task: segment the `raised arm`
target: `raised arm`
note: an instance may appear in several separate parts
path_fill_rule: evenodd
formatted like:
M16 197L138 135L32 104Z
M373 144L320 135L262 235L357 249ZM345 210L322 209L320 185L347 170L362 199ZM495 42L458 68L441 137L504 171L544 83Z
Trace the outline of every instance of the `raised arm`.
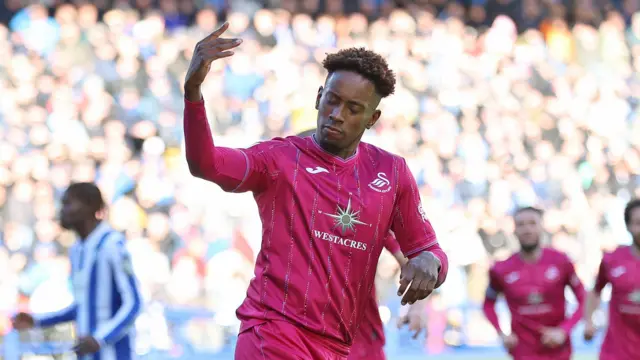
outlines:
M184 88L185 92L184 131L187 164L192 175L205 180L213 182L220 186L223 190L231 192L250 191L259 191L261 186L265 184L263 176L268 173L266 168L262 149L250 149L242 150L215 146L206 113L201 88L213 61L233 55L232 49L236 47L241 43L241 39L224 39L220 37L229 26L226 22L218 29L197 44L186 76Z
M445 281L448 270L448 258L439 245L434 230L423 209L417 184L404 160L399 160L398 165L398 174L396 193L397 195L391 229L394 233L405 256L410 259L402 270L398 295L404 294L402 304L411 303L425 298Z

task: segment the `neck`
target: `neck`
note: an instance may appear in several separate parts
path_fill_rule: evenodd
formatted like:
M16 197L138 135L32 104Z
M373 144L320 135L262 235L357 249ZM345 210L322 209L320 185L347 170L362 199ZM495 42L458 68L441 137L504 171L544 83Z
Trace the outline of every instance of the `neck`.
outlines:
M534 262L538 260L540 258L541 254L541 246L540 248L539 246L534 249L530 251L527 251L521 250L520 253L521 258L526 262Z
M634 242L632 243L631 250L632 254L636 256L638 258L640 258L640 243L639 241L634 239Z
M75 231L82 240L82 241L86 240L89 235L92 231L93 232L98 225L100 221L97 219L91 219L81 224L74 229Z
M353 143L344 148L340 148L327 143L323 141L318 141L319 137L314 136L314 138L320 147L325 151L331 154L343 159L347 159L355 154L356 151L360 142L360 138L356 139Z

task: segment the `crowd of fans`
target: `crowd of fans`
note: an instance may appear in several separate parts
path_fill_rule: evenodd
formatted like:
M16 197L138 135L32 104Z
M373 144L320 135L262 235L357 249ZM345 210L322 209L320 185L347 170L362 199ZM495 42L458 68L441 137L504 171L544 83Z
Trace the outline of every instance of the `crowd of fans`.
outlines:
M218 145L244 147L273 136L291 135L315 126L314 98L325 76L320 63L325 54L347 46L366 46L384 55L398 74L397 93L381 104L383 117L363 139L405 157L419 182L424 206L451 261L450 276L439 295L450 308L482 301L489 264L515 250L509 213L519 204L544 207L549 244L570 254L584 283L591 284L602 251L628 241L621 210L628 199L639 195L640 167L640 15L637 1L614 1L599 9L592 0L561 2L500 0L463 3L442 0L414 3L408 10L394 9L389 1L361 1L359 13L342 7L342 1L281 1L276 9L263 9L249 2L204 1L222 12L193 1L161 0L160 11L140 11L154 2L137 0L133 7L111 7L128 1L96 1L85 5L33 6L17 11L20 1L7 0L3 6L15 12L7 26L0 25L0 271L0 312L8 313L21 303L42 311L64 305L68 263L65 252L74 239L55 223L61 193L71 181L97 181L110 205L105 217L126 234L145 297L165 304L204 307L215 311L217 324L231 325L252 273L254 257L260 246L261 225L251 194L230 195L189 175L182 149L182 82L195 43L215 28L223 14L231 24L230 33L245 40L231 60L215 62L203 91L214 136ZM480 340L487 330L478 313L468 313L468 333ZM392 279L393 269L382 273Z

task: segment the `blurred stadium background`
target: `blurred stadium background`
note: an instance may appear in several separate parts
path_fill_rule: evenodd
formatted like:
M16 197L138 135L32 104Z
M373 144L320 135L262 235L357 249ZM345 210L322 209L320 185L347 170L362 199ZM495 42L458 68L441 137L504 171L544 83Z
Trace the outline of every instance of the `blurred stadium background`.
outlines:
M231 21L230 33L246 40L230 62L215 62L204 92L217 144L241 147L272 136L289 135L314 126L313 98L325 75L319 63L326 52L353 45L367 46L385 55L398 74L397 94L383 103L383 118L363 139L406 157L420 185L423 203L452 262L448 281L427 305L429 332L415 341L394 326L399 302L393 294L397 270L392 259L382 256L379 269L383 317L388 325L390 359L441 359L502 359L496 336L479 309L487 282L488 266L516 250L509 213L517 205L536 204L545 208L549 245L568 253L575 261L579 276L590 287L602 252L629 241L621 214L626 201L640 194L640 109L640 1L630 0L424 0L420 1L348 0L146 0L44 1L0 0L0 309L0 331L4 352L15 348L17 334L10 331L9 316L17 309L49 312L69 302L66 250L74 239L54 223L60 194L71 181L97 181L110 203L107 219L126 234L148 305L138 324L140 353L151 359L230 358L238 325L234 311L243 298L260 244L260 223L251 194L230 195L189 175L182 152L182 83L194 44L224 19ZM31 351L52 352L45 343L71 341L70 326L21 335ZM577 342L582 360L594 359L595 345Z

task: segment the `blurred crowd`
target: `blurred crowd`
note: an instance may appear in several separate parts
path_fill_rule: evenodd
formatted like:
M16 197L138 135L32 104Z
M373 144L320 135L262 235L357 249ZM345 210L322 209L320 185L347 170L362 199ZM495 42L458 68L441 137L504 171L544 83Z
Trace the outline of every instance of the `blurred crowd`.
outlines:
M590 286L602 251L629 241L622 214L626 201L640 194L640 75L640 1L624 0L602 3L594 0L556 1L532 0L416 1L403 10L390 1L360 1L359 8L349 9L351 2L338 0L281 1L270 3L172 0L96 1L74 5L53 1L20 9L24 1L4 0L7 25L0 25L0 276L0 314L25 305L37 311L54 310L69 301L66 250L75 239L55 223L61 194L71 181L97 181L110 205L104 217L126 234L146 299L166 304L203 307L215 311L217 324L235 325L235 309L244 296L260 244L261 226L251 194L225 194L218 187L193 178L185 165L182 140L183 80L195 43L214 29L223 16L230 22L229 36L242 36L244 43L230 60L215 62L203 91L214 137L218 145L244 147L274 136L290 135L315 127L314 95L326 76L320 64L326 53L350 46L365 46L383 54L399 77L396 94L382 102L382 119L363 139L405 157L419 182L424 206L451 261L450 277L438 296L450 308L482 301L490 263L516 250L509 213L517 206L534 205L544 208L549 245L567 252L576 262L578 274ZM452 309L453 324L469 326L466 336L481 342L487 331L479 312L461 316ZM383 256L383 278L392 279L394 272Z

